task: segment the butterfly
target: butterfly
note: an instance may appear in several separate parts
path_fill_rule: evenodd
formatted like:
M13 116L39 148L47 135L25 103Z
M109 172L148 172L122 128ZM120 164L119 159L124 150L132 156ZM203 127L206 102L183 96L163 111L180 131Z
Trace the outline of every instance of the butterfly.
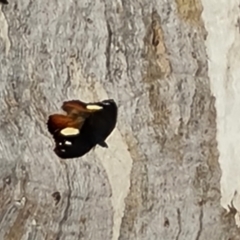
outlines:
M67 113L66 115L60 114L54 114L49 116L47 123L48 131L52 135L55 142L55 147L54 151L56 155L63 159L80 157L84 155L97 145L107 148L108 146L105 140L110 134L116 126L118 109L116 104L113 99L110 99L99 102L91 103L86 103L78 100L74 100L68 101L63 102L62 109Z

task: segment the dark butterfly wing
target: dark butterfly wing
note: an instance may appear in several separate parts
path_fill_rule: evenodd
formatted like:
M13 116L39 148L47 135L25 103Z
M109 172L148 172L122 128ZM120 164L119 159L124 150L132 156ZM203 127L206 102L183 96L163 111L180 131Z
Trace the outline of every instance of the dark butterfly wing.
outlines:
M97 111L91 114L86 120L83 125L81 130L81 134L90 142L94 145L94 146L98 144L101 146L106 147L107 145L105 142L106 138L108 137L115 127L116 126L117 116L117 106L113 99L109 99L111 100L105 100L101 102L95 103L93 104L101 106L103 109L99 111Z
M98 145L104 148L108 148L108 146L106 142L99 142Z
M57 133L54 138L55 140L56 145L54 150L57 155L61 158L63 159L70 158L75 158L80 157L84 155L91 150L94 146L83 138L83 137L80 132L80 134L76 136L63 136L59 133Z
M0 2L4 4L8 4L8 1L4 0L0 0Z

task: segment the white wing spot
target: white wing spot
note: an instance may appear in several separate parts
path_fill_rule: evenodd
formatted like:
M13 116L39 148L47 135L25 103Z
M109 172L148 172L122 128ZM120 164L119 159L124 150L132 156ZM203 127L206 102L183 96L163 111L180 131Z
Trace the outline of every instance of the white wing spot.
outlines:
M73 144L69 141L65 141L65 144L67 145L71 145Z
M87 105L87 107L85 107L89 110L97 110L95 111L103 109L103 107L96 105Z
M65 136L78 135L79 134L79 130L75 128L67 127L69 128L66 128L62 130L61 131L60 133Z
M110 103L108 102L103 102L104 105L110 105Z

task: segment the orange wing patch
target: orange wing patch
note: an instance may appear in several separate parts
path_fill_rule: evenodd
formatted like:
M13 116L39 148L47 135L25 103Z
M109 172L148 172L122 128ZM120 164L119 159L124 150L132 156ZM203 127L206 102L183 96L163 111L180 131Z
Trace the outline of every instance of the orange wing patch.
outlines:
M69 115L81 115L85 117L87 117L92 113L96 111L102 110L104 108L96 104L87 104L78 100L73 100L71 101L67 101L63 102L62 109Z
M66 114L70 114L74 113L79 114L86 112L90 112L86 109L86 104L78 100L73 100L71 101L67 101L63 102L62 109L66 112L68 113Z
M55 115L50 115L47 123L49 132L52 134L54 134L55 131L63 129L68 127L77 128L79 129L81 126L82 121L79 121L79 119L73 119L72 117L65 115L57 114L53 114Z

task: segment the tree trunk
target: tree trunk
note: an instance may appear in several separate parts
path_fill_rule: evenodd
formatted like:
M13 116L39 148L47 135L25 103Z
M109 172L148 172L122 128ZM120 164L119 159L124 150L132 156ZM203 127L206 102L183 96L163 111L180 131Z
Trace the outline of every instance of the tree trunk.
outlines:
M233 211L227 214L223 207L230 205L239 185L238 177L233 187L230 180L237 159L229 161L234 165L227 171L227 159L223 160L220 143L225 144L224 125L221 121L221 107L227 100L217 90L226 91L226 82L217 83L214 73L230 74L234 69L234 59L223 66L219 62L226 58L229 48L235 45L234 52L239 51L234 42L234 36L225 52L221 51L231 25L237 31L235 24L237 11L219 20L217 16L238 8L238 3L203 0L174 0L92 1L88 0L74 1L10 1L8 5L0 6L0 97L0 149L1 155L0 176L2 180L0 184L0 239L7 240L118 240L194 240L235 240L240 239L240 233L235 224ZM46 127L48 115L59 111L63 100L78 99L88 102L102 100L112 97L119 105L118 125L107 141L109 149L97 147L82 158L62 160L53 153L54 143ZM230 24L222 28L218 20ZM225 174L221 180L221 167L225 167ZM220 30L225 32L217 37Z

